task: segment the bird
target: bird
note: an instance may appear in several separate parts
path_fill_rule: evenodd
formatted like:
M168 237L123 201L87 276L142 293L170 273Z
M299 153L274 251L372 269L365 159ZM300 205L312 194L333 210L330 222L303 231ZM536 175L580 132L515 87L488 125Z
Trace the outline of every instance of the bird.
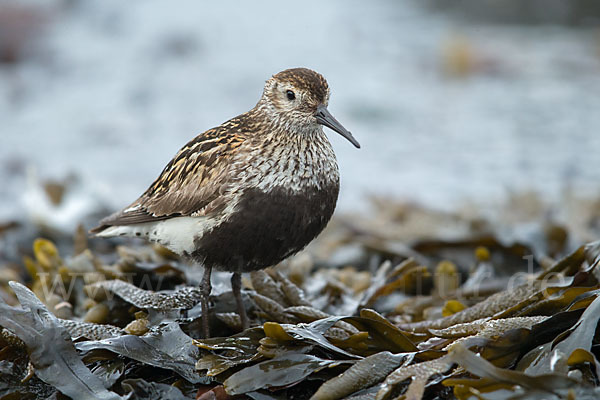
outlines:
M211 270L216 269L232 272L231 287L243 328L250 327L241 294L241 274L273 266L306 247L327 225L335 209L340 187L340 176L335 153L322 127L327 127L341 135L357 148L361 146L354 137L328 110L330 89L325 77L313 70L301 67L288 69L275 74L266 81L261 97L252 109L198 135L181 148L144 193L127 207L103 219L90 232L98 237L138 237L160 244L187 260L205 267L200 286L202 332L205 337L210 337L208 314L211 289Z

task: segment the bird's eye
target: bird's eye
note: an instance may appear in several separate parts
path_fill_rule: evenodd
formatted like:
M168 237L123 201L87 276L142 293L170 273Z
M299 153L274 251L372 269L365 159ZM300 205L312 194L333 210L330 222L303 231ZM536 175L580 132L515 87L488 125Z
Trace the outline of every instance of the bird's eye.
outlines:
M288 100L292 101L296 98L295 93L291 90L287 90L286 94L288 99Z

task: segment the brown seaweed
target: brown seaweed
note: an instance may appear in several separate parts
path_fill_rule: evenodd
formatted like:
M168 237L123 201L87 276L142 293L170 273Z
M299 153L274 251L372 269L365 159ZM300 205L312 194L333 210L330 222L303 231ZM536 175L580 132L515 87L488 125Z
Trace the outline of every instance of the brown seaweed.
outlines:
M23 309L14 308L0 301L0 324L14 332L26 345L29 353L30 360L35 369L35 374L43 381L55 387L63 393L71 397L83 399L122 399L119 395L106 389L103 384L81 361L66 330L28 288L16 282L12 282L11 286L20 300Z
M273 359L267 360L246 368L230 376L224 383L225 388L228 393L232 395L248 393L264 388L270 389L292 385L305 379L308 375L330 367L351 362L347 361L341 361L329 360L306 354L283 354Z
M144 336L127 335L95 341L85 341L76 344L77 349L83 352L104 349L146 364L162 368L167 368L176 372L191 383L207 382L207 379L198 374L195 367L199 355L196 346L194 346L191 338L181 331L177 323L171 322L157 327Z
M197 340L200 316L196 273L175 256L156 246L125 246L84 240L80 229L71 257L60 255L67 246L46 239L34 241L33 256L24 260L32 290L44 304L13 282L17 297L0 284L0 293L4 301L0 318L0 396L31 398L56 396L56 389L72 398L73 379L96 381L97 390L132 399L241 398L268 399L346 398L355 399L393 398L498 399L521 398L595 398L598 394L598 296L600 292L600 242L572 248L561 237L562 224L543 224L543 235L529 241L494 232L494 225L467 216L404 208L396 220L394 206L380 202L381 214L371 219L352 218L335 224L311 250L274 268L252 274L244 282L243 296L252 327L243 332L230 291L228 274L216 274L210 312L211 323L218 337ZM36 335L44 346L72 346L65 354L61 372L47 378L27 335ZM332 255L338 247L352 247L352 256L339 263ZM429 232L409 230L416 217L429 219ZM64 372L66 361L88 371L74 376ZM434 220L449 226L436 233ZM553 385L540 386L544 379L554 379ZM51 351L42 361L55 362ZM10 273L5 277L20 280L19 273ZM20 301L23 309L12 306Z

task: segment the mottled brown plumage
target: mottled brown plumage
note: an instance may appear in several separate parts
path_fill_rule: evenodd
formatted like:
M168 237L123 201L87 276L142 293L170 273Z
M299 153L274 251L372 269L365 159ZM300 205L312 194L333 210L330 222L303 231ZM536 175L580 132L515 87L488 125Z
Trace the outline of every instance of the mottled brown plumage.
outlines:
M102 220L92 232L100 236L139 236L158 243L205 266L205 272L202 287L206 294L203 304L205 334L208 334L207 313L211 271L213 267L234 272L232 284L243 324L248 325L240 294L240 273L271 266L305 247L326 225L334 211L339 189L339 174L334 153L321 125L328 126L359 147L355 139L327 110L330 92L326 80L319 74L304 67L279 72L266 82L262 97L253 109L197 136L180 150L144 194L128 207Z
M236 149L245 141L253 128L251 123L244 122L249 118L248 114L243 114L201 134L186 144L165 167L160 175L137 200L125 209L102 220L99 227L92 230L93 234L99 232L109 226L120 225L130 225L157 221L178 216L199 216L218 211L220 194L224 192L235 180L230 162Z

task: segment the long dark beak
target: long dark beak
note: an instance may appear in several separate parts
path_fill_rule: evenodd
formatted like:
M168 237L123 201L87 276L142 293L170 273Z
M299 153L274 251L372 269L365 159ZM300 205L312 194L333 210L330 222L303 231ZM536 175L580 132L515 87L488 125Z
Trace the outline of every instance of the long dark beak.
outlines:
M348 130L347 130L335 119L324 105L319 105L315 114L318 123L323 125L335 131L352 143L356 148L360 148L360 144L358 142Z

